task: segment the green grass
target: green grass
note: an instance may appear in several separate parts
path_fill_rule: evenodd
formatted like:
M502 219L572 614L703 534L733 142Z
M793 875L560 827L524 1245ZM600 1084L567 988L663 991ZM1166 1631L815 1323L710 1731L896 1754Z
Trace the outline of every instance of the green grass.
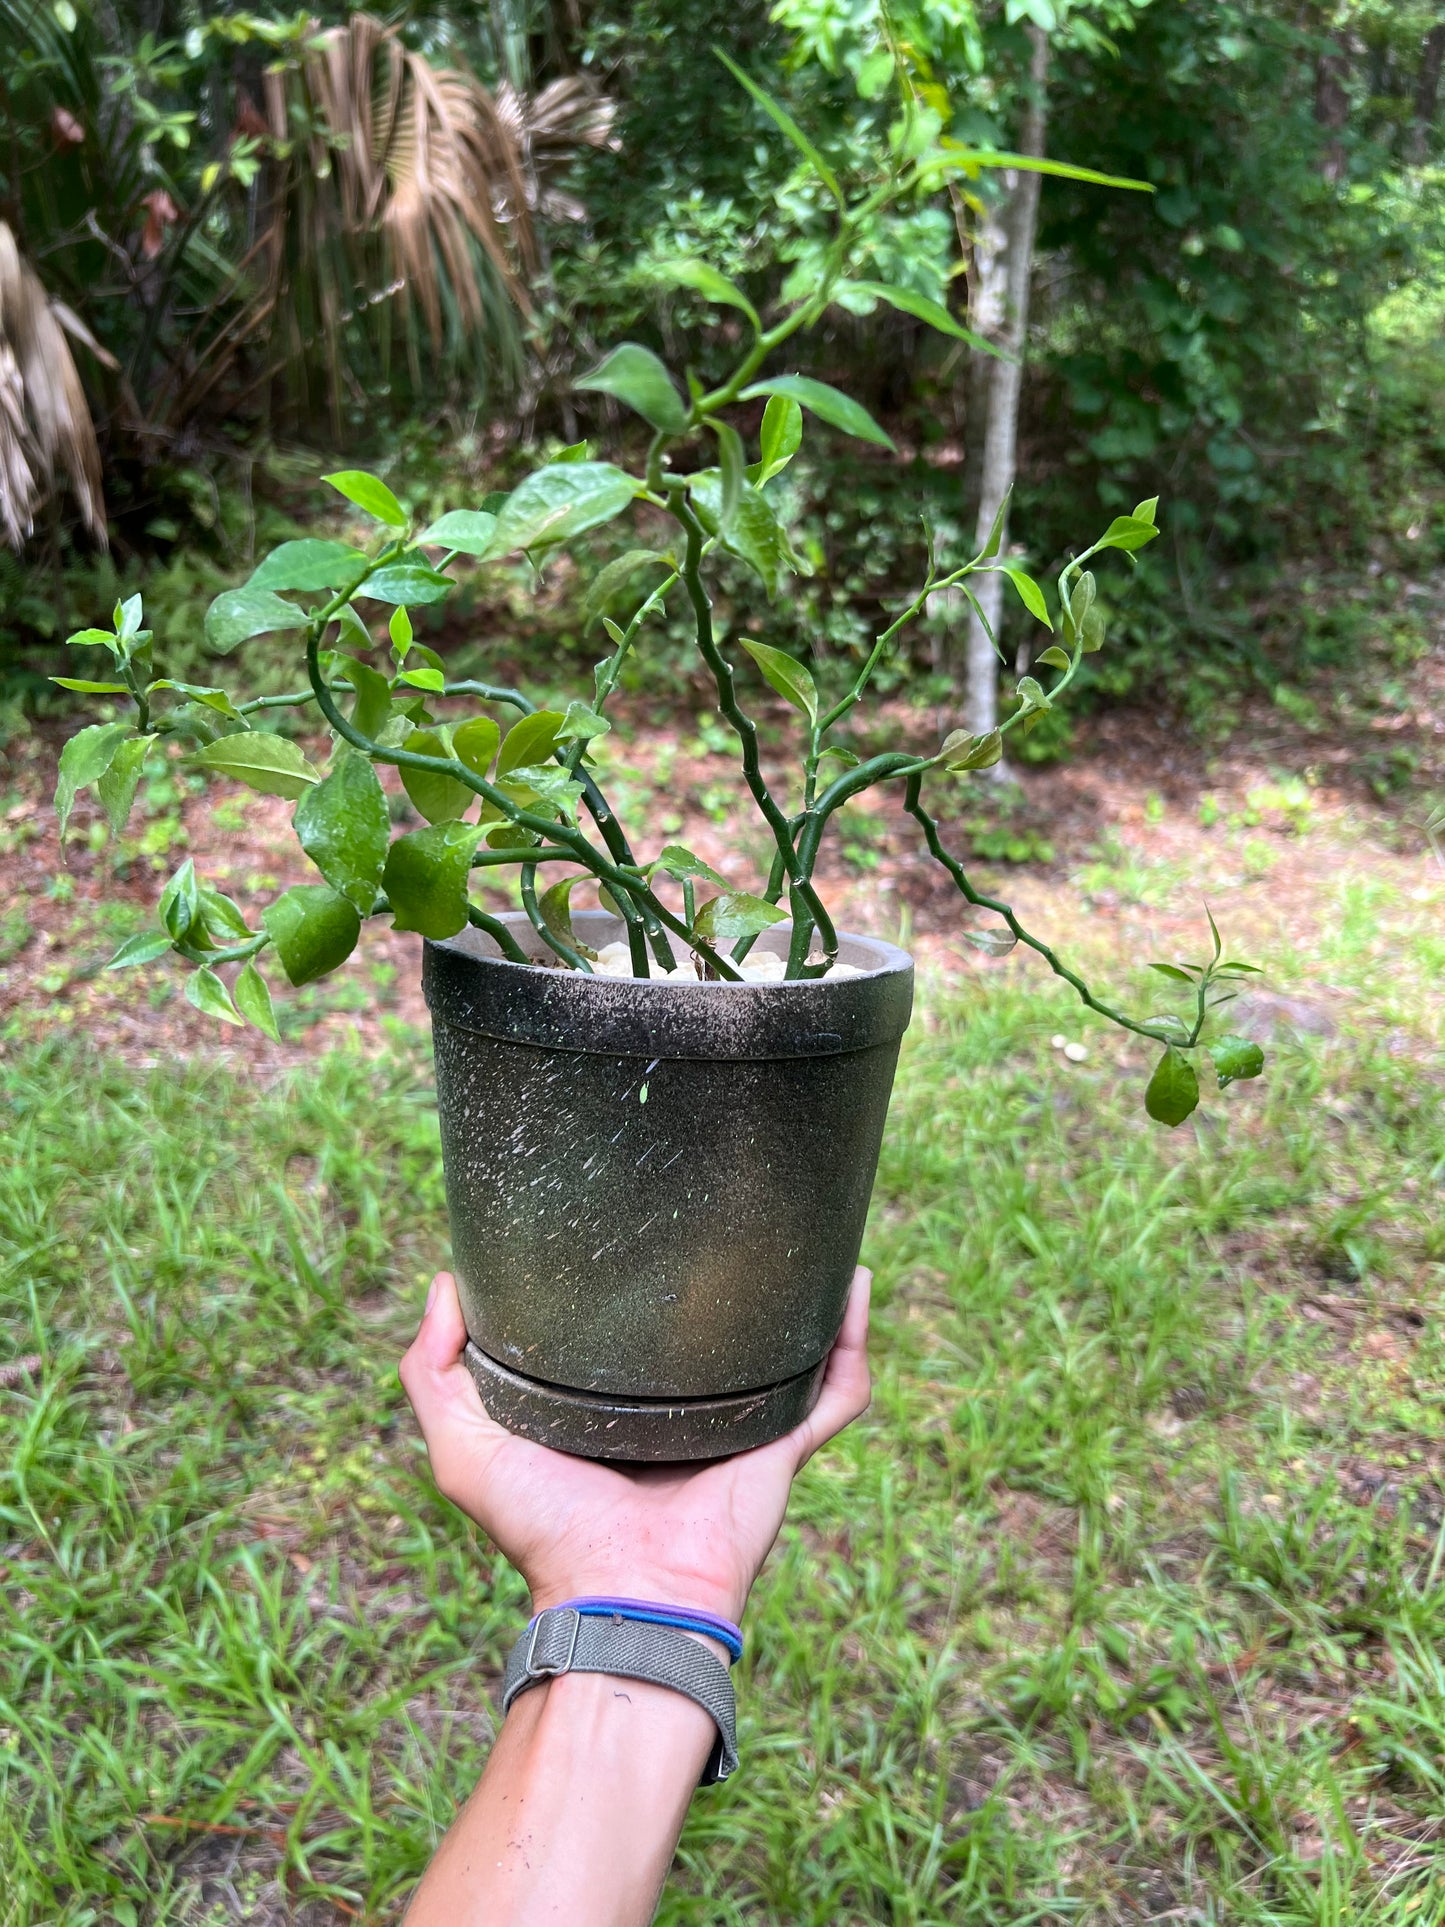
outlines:
M1265 1086L1234 1091L1173 1136L1145 1124L1136 1059L1097 1029L1078 1067L1046 1043L1077 1011L1002 971L925 1001L905 1057L868 1245L878 1275L877 1392L869 1417L810 1466L749 1616L741 1776L697 1800L659 1920L673 1926L1180 1921L1416 1927L1445 1920L1445 1540L1442 1536L1445 1110L1437 1061L1382 1034L1281 1046ZM175 1062L135 1073L69 1042L20 1048L0 1075L7 1154L0 1171L0 1362L40 1355L0 1391L0 1923L34 1924L391 1919L486 1755L496 1674L524 1607L521 1583L433 1491L394 1372L445 1231L424 1041L399 1034L386 1064L334 1052L280 1087ZM1334 963L1380 978L1398 965L1365 939L1367 905L1343 902Z

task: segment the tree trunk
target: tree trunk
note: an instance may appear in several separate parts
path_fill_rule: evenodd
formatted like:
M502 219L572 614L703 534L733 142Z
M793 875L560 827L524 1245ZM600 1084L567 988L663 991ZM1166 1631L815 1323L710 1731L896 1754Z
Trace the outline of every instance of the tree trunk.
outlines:
M1321 171L1327 183L1336 184L1343 178L1348 162L1345 146L1340 136L1349 122L1349 98L1346 84L1350 69L1350 55L1338 41L1328 41L1317 56L1315 74L1314 115L1317 124L1334 136L1325 145L1321 160Z
M987 373L971 385L968 427L970 453L977 449L976 546L982 548L1016 476L1018 424L1033 256L1041 178L1035 171L1011 170L1008 197L999 214L1003 267L1003 315L992 336L1007 358L981 357ZM977 595L988 626L972 606L968 606L965 725L980 735L995 728L998 720L998 657L988 629L997 637L1003 604L1001 574L989 574L977 579ZM1018 149L1024 156L1042 158L1045 152L1049 44L1045 33L1031 24L1030 96ZM980 279L994 272L992 261L979 262ZM980 418L973 413L975 395L987 402Z
M1407 156L1412 162L1422 162L1427 158L1431 133L1436 116L1442 71L1445 66L1445 22L1440 22L1430 29L1423 42L1421 66L1415 93L1413 122L1407 144Z

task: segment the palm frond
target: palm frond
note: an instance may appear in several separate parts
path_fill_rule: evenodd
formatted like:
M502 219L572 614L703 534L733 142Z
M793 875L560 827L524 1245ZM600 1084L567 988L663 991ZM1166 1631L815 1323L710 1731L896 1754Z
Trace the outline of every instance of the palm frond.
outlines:
M62 474L67 478L88 531L103 546L106 532L100 456L89 406L67 340L67 329L87 340L88 332L64 306L51 300L33 267L21 254L9 226L0 221L0 539L17 552L33 531L35 516Z
M499 122L522 155L527 182L528 209L552 222L578 221L585 218L586 207L560 185L582 147L619 147L613 132L616 104L581 77L569 76L552 81L538 94L530 97L504 81L497 91L496 110Z

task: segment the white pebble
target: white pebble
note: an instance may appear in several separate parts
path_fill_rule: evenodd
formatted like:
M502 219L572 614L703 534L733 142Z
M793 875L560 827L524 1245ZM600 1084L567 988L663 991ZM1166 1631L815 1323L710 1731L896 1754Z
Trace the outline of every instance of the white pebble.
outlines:
M1052 1048L1061 1050L1065 1048L1068 1040L1061 1034L1054 1034L1050 1040Z
M1064 1055L1070 1062L1079 1063L1085 1061L1088 1055L1087 1048L1080 1042L1067 1042L1064 1047Z
M864 974L859 968L840 962L834 964L825 974L824 981L832 981L856 977Z

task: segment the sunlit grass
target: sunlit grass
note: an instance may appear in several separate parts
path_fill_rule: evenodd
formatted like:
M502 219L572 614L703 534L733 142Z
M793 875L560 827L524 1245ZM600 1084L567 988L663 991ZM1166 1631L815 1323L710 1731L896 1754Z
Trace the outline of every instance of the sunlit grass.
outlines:
M1177 1920L1416 1927L1445 1918L1442 1451L1445 1129L1438 1066L1383 1034L1280 1044L1267 1083L1208 1101L1198 1126L1161 1134L1140 1115L1138 1064L1095 1030L1078 1066L1047 1047L1074 1010L1036 979L992 973L969 991L930 990L907 1048L868 1244L878 1274L877 1393L869 1417L810 1467L749 1617L740 1777L698 1798L660 1920L683 1925ZM425 1040L409 1037L382 1063L334 1052L277 1088L179 1063L137 1074L71 1045L19 1051L2 1075L8 1155L0 1172L0 1361L41 1361L3 1374L0 1602L0 1921L86 1923L273 1921L310 1898L316 1919L391 1919L487 1751L496 1670L523 1611L521 1583L434 1494L393 1370L445 1234ZM1374 976L1370 921L1391 906L1342 899L1337 967Z

